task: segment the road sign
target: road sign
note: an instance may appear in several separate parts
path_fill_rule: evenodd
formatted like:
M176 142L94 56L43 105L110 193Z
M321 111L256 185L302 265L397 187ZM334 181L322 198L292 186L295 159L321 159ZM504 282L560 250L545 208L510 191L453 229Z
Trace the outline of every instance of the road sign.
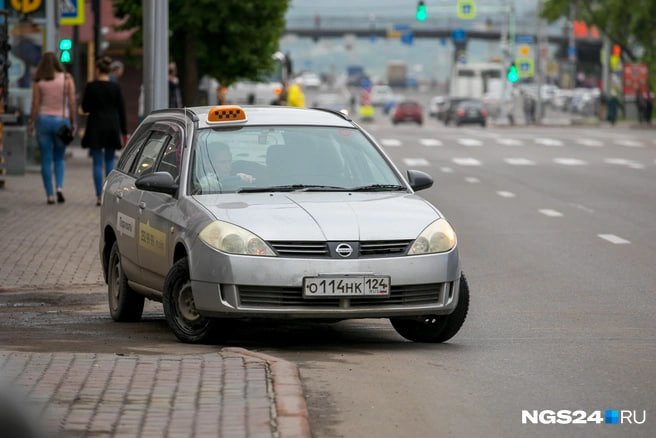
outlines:
M60 8L60 25L80 25L84 24L85 18L84 10L85 0L68 0L59 2Z
M466 33L464 29L454 29L452 32L452 39L454 43L460 43L465 41L466 39Z
M412 45L413 43L414 37L413 32L408 30L409 31L404 31L401 35L401 42L404 44L408 45Z
M458 18L463 19L474 19L476 16L476 5L474 0L458 0L457 5L457 14Z
M529 57L520 57L515 60L517 66L519 78L524 78L533 77L535 72L535 66L534 59Z
M533 35L517 35L516 38L516 43L519 44L533 44L535 43L535 39Z
M648 86L648 70L646 64L625 64L623 67L624 84L623 82L624 94L626 96L634 96L637 92L643 90L641 89Z
M529 57L531 53L531 49L530 46L526 45L521 45L519 46L518 47L518 53L520 57Z

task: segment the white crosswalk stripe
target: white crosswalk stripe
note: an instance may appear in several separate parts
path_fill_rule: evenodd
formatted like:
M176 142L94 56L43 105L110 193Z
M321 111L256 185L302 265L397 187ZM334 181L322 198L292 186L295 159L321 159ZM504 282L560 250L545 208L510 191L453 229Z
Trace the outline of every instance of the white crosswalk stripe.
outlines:
M539 212L544 215L550 217L561 217L564 215L563 214L555 210L549 209L540 209Z
M508 146L523 146L524 144L521 140L510 138L497 138L496 141L500 144Z
M574 158L555 158L553 161L558 164L570 166L583 166L588 164L586 161Z
M452 161L456 164L463 166L479 166L483 163L477 159L473 158L453 158Z
M404 158L403 161L407 166L429 166L430 164L427 159L421 158Z
M645 167L644 165L636 161L620 158L605 158L604 161L605 163L609 164L625 166L635 169L644 169Z
M601 147L603 146L603 142L593 139L578 139L577 138L576 143L586 146L593 147Z
M527 166L531 166L537 164L533 161L525 158L505 158L504 160L507 164L514 165Z
M559 147L563 146L563 142L559 140L555 139L547 138L536 138L534 139L535 143L547 146L554 147Z
M444 173L453 173L453 169L449 167L441 167L440 170Z
M619 140L615 140L614 143L622 146L631 147L644 147L643 143L639 141L628 139L621 139Z
M470 138L460 138L456 141L460 144L465 146L476 147L482 146L482 141L476 139Z
M400 140L396 139L390 139L384 138L386 139L381 139L381 144L386 147L398 147L402 146L402 144Z
M517 196L513 193L508 191L498 191L496 192L499 196L507 198L513 198Z
M481 180L475 177L467 177L466 176L465 181L472 184L479 183L480 181Z
M605 240L614 244L628 244L631 242L629 241L613 234L598 234L598 238L599 237Z
M419 140L419 143L424 146L431 147L433 147L442 146L443 144L440 140L428 138L423 138Z

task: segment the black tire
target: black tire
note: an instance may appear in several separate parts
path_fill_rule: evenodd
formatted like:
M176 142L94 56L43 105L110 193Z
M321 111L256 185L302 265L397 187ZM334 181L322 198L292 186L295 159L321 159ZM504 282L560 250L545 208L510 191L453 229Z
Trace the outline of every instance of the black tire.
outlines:
M141 319L143 312L145 297L134 291L128 284L128 280L123 271L121 263L121 257L117 242L114 243L110 252L108 267L108 301L110 313L113 320L119 322L135 322Z
M188 259L184 257L176 262L168 273L164 283L163 304L164 312L168 325L179 340L186 343L201 343L205 341L213 334L215 322L198 314L194 305L188 265Z
M412 319L396 318L391 318L390 320L395 330L402 336L410 341L428 343L441 343L447 341L457 334L464 322L468 313L469 301L469 291L468 284L463 273L460 279L459 301L454 312L448 315L428 315Z

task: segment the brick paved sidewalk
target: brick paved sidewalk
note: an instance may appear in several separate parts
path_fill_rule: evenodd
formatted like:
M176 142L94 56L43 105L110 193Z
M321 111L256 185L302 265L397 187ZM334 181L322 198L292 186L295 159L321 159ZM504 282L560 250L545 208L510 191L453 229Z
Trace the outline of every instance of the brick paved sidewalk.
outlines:
M91 161L79 147L72 147L76 155L67 159L64 186L65 204L47 205L40 173L29 172L22 176L6 176L6 189L0 189L0 290L33 289L37 288L48 289L67 287L74 285L91 285L103 283L98 253L99 217L99 208L95 206L95 196L91 173Z
M276 379L283 382L294 373L295 368L276 360L268 361L238 349L228 349L216 354L146 356L76 353L22 353L0 352L0 373L7 381L14 382L15 394L24 394L27 398L16 402L44 419L42 427L50 432L58 432L65 436L119 436L149 437L162 436L181 437L210 436L233 437L278 437L309 436L304 402L297 388L275 398L273 391Z

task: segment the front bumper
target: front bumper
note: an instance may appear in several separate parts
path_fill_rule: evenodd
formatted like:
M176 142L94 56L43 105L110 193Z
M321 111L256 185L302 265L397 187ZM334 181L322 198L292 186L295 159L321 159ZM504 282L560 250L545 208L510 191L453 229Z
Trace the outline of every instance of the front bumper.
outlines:
M198 240L190 252L190 271L195 306L204 316L224 317L311 318L341 319L450 314L458 304L460 268L457 247L447 253L427 255L339 260L331 258L312 258L262 257L231 255L214 251ZM303 278L323 274L364 274L389 275L391 279L391 293L389 298L367 297L305 299L302 295Z

